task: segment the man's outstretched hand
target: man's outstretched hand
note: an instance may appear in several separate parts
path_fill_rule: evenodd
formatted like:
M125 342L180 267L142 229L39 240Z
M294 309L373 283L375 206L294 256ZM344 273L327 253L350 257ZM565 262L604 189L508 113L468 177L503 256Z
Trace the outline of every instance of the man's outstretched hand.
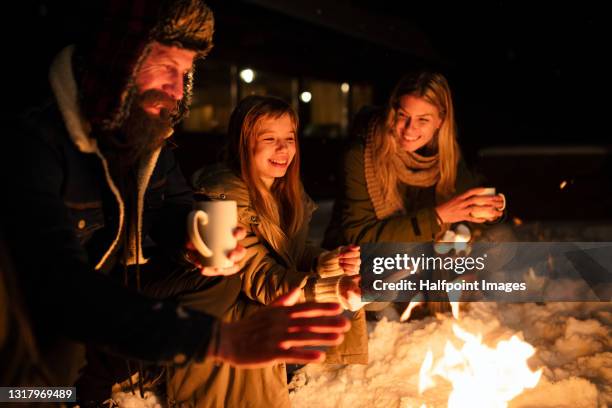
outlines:
M350 323L346 318L339 316L343 309L338 303L318 303L312 302L296 304L300 296L301 289L297 289L279 298L271 305L240 321L232 323L221 323L218 352L215 357L230 364L247 368L256 368L283 362L298 364L322 362L325 356L323 351L307 349L304 347L321 346L335 346L343 341L344 333L350 329Z

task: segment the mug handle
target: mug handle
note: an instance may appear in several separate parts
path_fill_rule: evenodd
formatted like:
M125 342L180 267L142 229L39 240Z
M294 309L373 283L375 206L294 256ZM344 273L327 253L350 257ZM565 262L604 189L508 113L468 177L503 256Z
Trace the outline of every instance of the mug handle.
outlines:
M498 193L498 194L503 200L503 204L501 208L498 208L499 211L504 211L506 207L506 199L504 194L502 193Z
M213 256L213 253L203 241L200 235L199 230L199 225L204 225L208 224L208 215L204 211L200 210L189 212L187 220L187 227L189 238L198 252L203 256L208 258Z

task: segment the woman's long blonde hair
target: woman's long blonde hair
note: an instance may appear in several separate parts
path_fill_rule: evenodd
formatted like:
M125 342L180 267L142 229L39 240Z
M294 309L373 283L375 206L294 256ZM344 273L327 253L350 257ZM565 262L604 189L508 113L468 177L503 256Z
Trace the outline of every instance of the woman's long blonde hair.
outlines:
M384 115L372 124L374 128L374 162L378 165L377 177L383 188L384 197L391 202L401 202L398 190L398 173L406 170L398 168L400 161L387 159L396 155L401 148L396 140L395 125L400 104L400 98L405 95L412 95L423 99L437 108L442 122L440 127L426 148L433 154L438 153L439 179L436 185L436 195L441 198L449 198L454 191L457 172L457 165L460 153L456 138L457 134L451 92L447 81L442 74L425 71L420 71L405 76L396 86L390 98Z
M253 95L242 99L232 113L229 124L228 131L229 142L228 159L230 166L243 180L247 186L249 192L251 204L259 217L279 226L289 238L293 236L301 229L304 219L303 189L300 177L300 162L299 145L297 140L298 118L297 114L289 104L279 98L268 96L259 96ZM253 146L262 120L266 118L278 119L287 114L293 125L296 139L295 141L296 151L284 177L275 179L269 190L261 179L255 172L255 168L253 164Z

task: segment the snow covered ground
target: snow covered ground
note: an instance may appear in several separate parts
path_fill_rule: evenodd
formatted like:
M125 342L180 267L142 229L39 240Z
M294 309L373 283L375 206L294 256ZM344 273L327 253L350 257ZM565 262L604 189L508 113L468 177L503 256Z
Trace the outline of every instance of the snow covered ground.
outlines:
M585 408L612 406L612 304L568 302L539 305L533 303L515 304L475 303L462 304L462 317L457 322L450 314L401 324L396 314L387 309L388 316L377 322L369 322L369 364L346 366L309 365L297 372L292 383L291 401L294 407L342 408L377 407L446 407L451 384L443 380L438 381L436 386L418 395L419 370L428 350L432 349L435 359L442 354L446 342L450 339L460 347L461 341L454 336L452 329L454 322L471 333L482 333L484 343L491 346L522 331L522 338L536 348L536 354L527 361L532 370L543 368L542 377L535 388L526 390L510 402L509 408ZM469 407L478 407L475 402Z
M122 408L161 408L162 405L157 396L153 392L149 391L144 391L144 398L140 397L139 391L134 394L130 392L118 392L113 394L112 399L116 405Z

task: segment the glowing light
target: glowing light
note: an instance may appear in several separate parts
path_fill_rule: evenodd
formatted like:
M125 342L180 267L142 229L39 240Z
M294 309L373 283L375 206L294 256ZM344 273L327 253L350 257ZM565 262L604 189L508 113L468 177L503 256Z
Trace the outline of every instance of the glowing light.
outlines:
M342 83L340 87L343 94L344 93L348 93L350 89L350 85L348 83L344 82L345 83Z
M426 390L435 386L436 384L433 378L433 376L429 374L432 370L433 364L433 353L429 349L419 371L419 394L421 394Z
M312 94L310 92L306 91L305 91L300 94L300 98L304 103L308 103L310 102L312 98Z
M459 316L460 310L460 303L457 301L450 301L451 309L453 317L458 320L460 315Z
M522 393L524 389L535 387L540 379L543 370L533 371L527 366L527 360L535 353L535 349L528 343L524 342L516 335L505 341L500 341L494 349L482 343L482 334L475 335L464 330L455 323L453 329L454 335L464 343L459 350L448 340L444 350L444 355L435 362L431 350L426 355L419 372L419 394L435 386L434 376L438 376L445 379L451 383L453 389L448 400L448 408L456 408L470 406L505 408L510 400Z
M405 321L409 319L413 309L419 305L423 303L424 298L422 293L418 293L410 302L407 308L405 309L400 318L400 321Z
M563 190L567 185L568 184L567 181L563 180L560 185L560 189Z
M240 72L240 78L246 83L250 83L254 80L255 74L253 70L248 68L241 71Z

